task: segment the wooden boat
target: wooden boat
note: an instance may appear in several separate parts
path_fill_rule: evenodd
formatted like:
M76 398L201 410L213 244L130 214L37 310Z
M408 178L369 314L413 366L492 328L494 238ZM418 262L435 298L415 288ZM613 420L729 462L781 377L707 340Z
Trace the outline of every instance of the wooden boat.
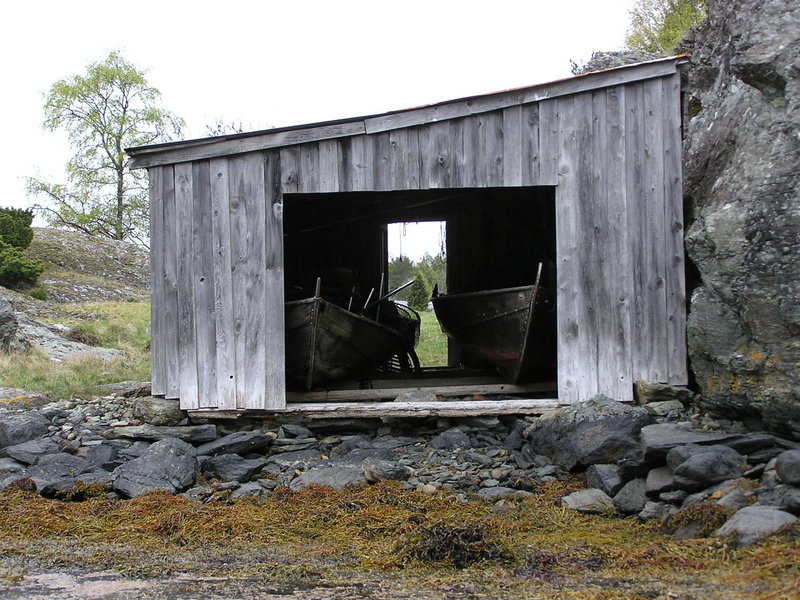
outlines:
M438 295L435 290L432 302L436 316L444 333L460 345L462 364L470 367L488 364L496 368L508 383L517 383L526 375L531 365L529 354L532 334L532 325L539 290L542 268L540 263L534 285L481 291Z
M367 373L393 355L406 351L406 341L393 329L327 301L317 294L311 298L285 303L286 373L289 384L306 391L323 386L326 382L360 376Z

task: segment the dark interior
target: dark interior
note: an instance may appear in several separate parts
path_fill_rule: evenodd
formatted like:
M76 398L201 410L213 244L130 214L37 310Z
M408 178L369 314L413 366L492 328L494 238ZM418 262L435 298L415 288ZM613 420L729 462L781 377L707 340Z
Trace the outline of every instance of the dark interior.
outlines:
M555 240L555 193L552 187L456 189L357 193L291 194L284 195L284 260L287 301L313 296L316 279L321 278L323 297L342 306L362 304L388 270L387 223L422 221L446 221L447 293L467 292L534 284L539 262L544 265L534 326L537 332L537 359L541 364L535 375L536 381L555 381L556 346L555 295L556 271ZM459 350L451 340L449 355L450 368L459 365Z

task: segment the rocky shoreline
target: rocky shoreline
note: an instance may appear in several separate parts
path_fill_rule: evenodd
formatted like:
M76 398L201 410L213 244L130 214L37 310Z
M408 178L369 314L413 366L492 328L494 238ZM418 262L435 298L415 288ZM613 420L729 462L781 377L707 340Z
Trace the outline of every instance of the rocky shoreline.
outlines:
M147 396L147 384L126 384L104 397L85 400L40 401L27 406L23 399L0 405L0 490L18 487L60 500L76 500L97 493L121 500L161 489L202 503L271 495L316 484L335 488L391 480L402 481L402 489L449 493L462 502L494 501L496 510L503 511L508 498L534 494L542 484L583 474L587 488L563 497L563 507L586 513L630 515L642 520L662 519L665 530L677 537L726 536L736 545L748 545L796 522L800 507L800 445L768 433L747 431L742 425L716 421L692 412L678 399L669 399L634 407L600 396L540 417L496 417L404 419L323 419L293 422L243 417L232 421L191 418L179 410L176 402Z

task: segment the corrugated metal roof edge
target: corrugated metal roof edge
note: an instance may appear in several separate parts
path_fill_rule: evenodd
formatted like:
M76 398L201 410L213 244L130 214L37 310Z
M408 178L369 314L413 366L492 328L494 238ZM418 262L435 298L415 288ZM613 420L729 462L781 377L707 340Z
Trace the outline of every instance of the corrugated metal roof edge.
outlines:
M633 70L651 65L673 63L677 66L688 61L689 54L682 54L583 74L572 77L526 86L449 100L435 103L370 115L318 122L226 135L169 142L128 148L124 150L132 157L157 154L166 151L218 144L224 142L247 139L255 137L322 128L331 128L338 129L338 126L365 122L372 119L376 119L442 107L459 103L469 103L478 100L527 91L532 92L539 88L545 88L556 84L583 79L590 79L614 72ZM604 87L609 84L601 84L597 87Z

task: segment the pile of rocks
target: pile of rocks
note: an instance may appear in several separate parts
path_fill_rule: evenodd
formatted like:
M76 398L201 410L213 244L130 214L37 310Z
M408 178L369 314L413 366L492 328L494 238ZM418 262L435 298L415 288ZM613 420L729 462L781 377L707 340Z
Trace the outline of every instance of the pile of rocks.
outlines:
M232 421L189 418L178 409L176 402L150 397L126 398L122 388L116 394L90 400L50 402L33 409L0 408L0 489L15 485L34 489L46 497L62 497L79 482L105 484L110 497L129 498L157 489L184 494L197 501L249 495L269 495L277 488L299 489L313 483L340 489L350 484L400 480L405 488L430 492L445 488L465 496L469 492L488 499L529 492L543 483L569 474L544 457L522 457L522 431L532 419L482 417L455 420L397 421L329 419L297 423L249 419Z
M585 469L588 488L563 497L562 506L586 513L618 513L637 516L641 520L663 519L667 529L677 537L704 537L707 532L706 523L709 518L727 517L712 531L715 536L732 536L737 545L747 545L796 521L800 510L800 451L797 444L770 434L737 431L732 427L725 431L697 428L695 423L681 420L651 423L653 418L675 410L671 402L661 402L639 407L627 406L599 395L588 402L563 409L532 424L526 431L529 451L544 453L563 469ZM691 510L700 504L713 505L715 510ZM674 418L683 419L685 413L672 412Z
M768 434L701 430L696 423L680 422L688 417L680 401L653 402L645 407L630 407L602 396L539 418L493 417L393 421L324 419L293 423L251 419L225 420L189 419L174 402L150 397L129 398L125 395L145 393L147 388L131 383L102 398L83 401L57 401L34 408L0 408L0 490L16 485L53 498L81 497L75 491L94 483L112 498L130 498L155 490L166 490L202 502L246 496L266 496L281 488L296 490L313 483L340 489L351 484L398 480L404 488L428 492L445 490L465 501L476 497L498 501L508 496L534 493L540 485L585 471L590 488L564 497L564 506L585 512L635 514L641 519L664 518L693 504L715 502L729 509L740 509L725 527L751 532L739 538L742 544L793 520L800 509L800 454L797 445ZM752 535L753 520L771 523ZM682 528L678 535L691 535L691 528Z

